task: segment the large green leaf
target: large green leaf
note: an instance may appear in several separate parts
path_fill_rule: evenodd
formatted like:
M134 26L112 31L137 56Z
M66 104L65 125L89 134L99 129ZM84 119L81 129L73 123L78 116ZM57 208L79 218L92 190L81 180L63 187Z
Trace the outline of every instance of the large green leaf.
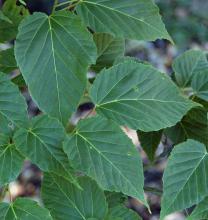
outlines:
M207 112L208 111L203 108L199 107L200 108L194 108L189 111L187 115L185 115L183 119L173 127L169 128L165 130L165 134L176 144L180 143L187 140L188 139L193 139L203 143L207 146L208 146L208 123Z
M0 72L0 119L1 117L1 116L6 118L10 124L24 125L26 123L27 119L26 104L24 99L17 87L12 83L10 81L8 77L4 74Z
M107 213L107 204L105 199L104 192L100 189L96 183L87 177L79 177L78 181L83 190L80 190L64 178L54 175L48 174L44 174L42 189L42 195L43 201L46 207L50 210L52 215L54 219L61 220L67 220L71 219L76 220L86 220L95 219L99 220L103 219Z
M48 210L39 206L37 203L29 199L21 198L19 198L14 201L14 202L10 204L6 203L0 203L0 219L3 220L48 220L52 220L52 218Z
M94 40L96 44L97 48L98 57L96 63L96 65L93 65L92 68L94 71L98 72L105 67L107 67L107 68L112 66L116 58L121 57L119 56L124 56L125 45L125 41L122 39L118 38L114 38L112 35L104 33L95 33L94 36Z
M15 59L14 54L14 50L15 49L11 48L6 50L0 51L0 71L4 72L5 73L9 73L17 68L16 60Z
M178 89L167 75L161 73L149 65L133 62L135 61L128 61L113 67L107 70L104 69L99 75L93 85L90 94L93 101L96 106L96 111L100 114L115 121L119 124L128 126L136 130L149 131L155 131L166 127L170 127L176 124L186 113L189 110L196 105L181 95Z
M150 161L154 161L155 155L155 153L160 142L162 137L163 130L158 130L160 131L147 132L137 131L138 137L141 145L143 149L147 155L150 160Z
M194 95L206 101L208 101L208 66L204 71L200 72L196 75L193 78L192 83L191 85L194 91Z
M59 11L50 16L42 13L35 13L31 16L29 16L21 23L15 46L15 55L19 66L25 80L28 85L30 92L40 109L52 116L56 117L65 124L71 114L75 111L84 92L86 85L86 75L89 64L95 63L96 57L96 48L91 35L90 34L77 16L65 11Z
M85 0L80 2L77 7L76 10L86 24L88 26L96 32L110 33L118 37L128 38L140 40L155 40L160 38L171 40L171 38L167 32L159 14L159 10L152 0L113 0Z
M27 16L29 13L27 9L22 6L17 6L16 4L16 0L6 0L2 8L2 12L1 13L3 14L4 18L6 17L7 19L0 19L0 42L3 42L15 39L16 36L18 31L18 27L23 18Z
M175 59L173 65L173 69L175 73L175 76L177 84L182 88L191 86L191 82L194 75L197 74L201 71L208 68L208 64L207 59L205 53L199 50L189 50L180 56Z
M208 197L207 197L199 203L188 218L185 220L203 220L208 219Z
M136 149L133 145L131 141L116 124L101 117L95 117L83 120L78 123L76 130L72 137L68 137L64 144L64 149L75 168L94 178L104 189L111 191L121 192L127 195L137 198L146 204L144 197L143 186L144 182L143 175L143 171L141 159Z
M75 181L71 173L72 171L67 157L64 152L62 148L62 141L64 140L65 136L64 128L62 126L56 119L53 119L45 115L39 116L32 119L30 125L26 128L22 128L17 131L14 136L14 142L18 149L27 157L44 171L51 171L63 175L68 178L72 181Z
M208 193L208 186L207 188L208 180L208 175L207 171L208 167L208 154L205 146L198 142L192 140L188 140L188 141L178 145L173 150L169 159L168 164L163 177L164 186L162 202L161 219L163 219L167 214L187 208L201 201Z

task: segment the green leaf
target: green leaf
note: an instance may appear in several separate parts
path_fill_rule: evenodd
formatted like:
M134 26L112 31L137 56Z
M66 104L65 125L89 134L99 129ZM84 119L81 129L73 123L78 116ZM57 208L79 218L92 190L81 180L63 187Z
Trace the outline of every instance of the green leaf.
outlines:
M81 16L86 25L88 26L96 32L110 33L118 37L128 38L132 39L143 40L148 40L152 41L161 38L167 39L171 41L171 38L167 32L159 14L159 10L152 0L127 0L129 1L123 0L104 0L106 1L98 0L85 0L80 2L76 9L77 13Z
M106 191L105 193L107 204L108 202L108 206L109 208L113 208L113 207L118 205L119 204L123 204L128 198L127 196L121 193L112 192Z
M23 97L18 89L14 84L10 82L9 78L4 74L0 72L0 116L4 117L10 122L8 123L13 123L19 125L25 125L25 124L27 120L27 114L26 109L27 109L25 101Z
M62 142L65 137L65 133L64 129L60 123L55 119L49 117L45 115L41 115L43 116L38 116L32 119L28 128L21 128L15 133L14 138L14 142L20 152L27 157L40 168L44 171L51 171L64 176L73 182L76 182L72 174L72 170L67 157L64 152L62 148Z
M115 121L119 124L128 126L133 129L138 130L147 131L145 132L160 130L163 128L172 126L182 119L186 112L196 105L196 104L187 99L182 96L177 88L167 75L161 73L149 65L142 64L130 61L115 66L107 70L104 69L98 76L95 81L90 92L92 100L96 106L97 113Z
M18 198L14 202L10 204L6 203L0 203L0 219L3 220L48 220L52 220L52 218L48 210L39 206L36 202L29 199L23 198Z
M97 57L96 65L93 65L92 68L94 71L98 72L104 68L104 67L108 68L112 66L114 62L115 59L121 56L124 56L125 45L125 41L122 39L118 38L114 38L112 35L104 33L96 33L92 36L94 36L94 40L97 47L98 59Z
M3 21L5 21L11 24L12 24L12 22L8 17L4 15L2 11L0 9L0 22Z
M208 194L208 190L207 185L208 175L206 170L208 169L208 154L205 146L198 142L192 140L188 140L188 141L178 145L174 148L169 159L168 164L163 177L164 186L162 202L161 219L170 213L188 208L195 204L199 202Z
M96 57L96 47L90 34L77 16L65 11L59 11L50 16L42 13L35 13L31 16L29 16L21 23L15 46L15 53L16 59L25 80L28 85L30 93L40 109L52 116L56 117L65 124L71 115L76 109L83 94L86 86L86 73L90 64L95 63Z
M155 151L156 153L157 148L160 143L162 136L163 130L159 130L161 131L147 132L137 131L137 132L139 139L141 145L143 149L147 155L150 160L150 161L154 161L155 155Z
M192 83L191 85L194 91L194 95L206 101L208 101L208 66L207 69L203 71L198 73L198 74L193 77Z
M76 130L72 137L68 137L64 144L64 150L67 154L73 165L76 169L85 173L97 181L99 185L106 190L111 191L121 192L127 195L137 198L146 204L144 196L143 187L144 183L143 174L142 162L138 152L131 141L115 123L104 118L100 117L92 117L92 118L83 120L78 123Z
M118 205L109 210L109 216L113 219L112 217L117 218L121 218L123 220L141 220L141 219L136 213L131 210L127 208L123 205ZM109 218L105 219L108 220L109 220Z
M16 36L18 31L18 27L23 18L27 16L29 13L27 9L25 7L16 5L16 0L6 0L2 8L2 12L7 18L7 20L3 19L5 20L0 19L0 42L10 41L11 40L15 39ZM11 22L8 22L8 18L9 20Z
M175 73L175 78L178 85L183 88L191 86L191 83L193 76L197 74L201 71L208 68L208 64L207 59L205 53L199 50L189 50L180 56L175 59L173 65L173 69Z
M16 61L14 55L14 50L15 49L11 48L6 50L0 51L0 71L4 72L5 73L9 73L18 68L17 67Z
M208 219L208 197L207 197L199 203L188 218L185 220L203 220Z
M169 128L165 130L165 134L176 144L180 143L187 140L188 139L193 139L203 143L207 146L208 146L208 124L207 111L203 108L192 108L188 113L182 120L182 121L178 123L173 127Z
M103 219L107 212L107 205L103 191L99 188L97 184L88 177L79 177L78 180L79 185L81 186L83 190L80 190L64 178L55 175L49 174L44 174L44 177L42 187L42 195L43 201L45 205L50 211L54 219L61 220L67 220L71 219L76 220L102 219Z

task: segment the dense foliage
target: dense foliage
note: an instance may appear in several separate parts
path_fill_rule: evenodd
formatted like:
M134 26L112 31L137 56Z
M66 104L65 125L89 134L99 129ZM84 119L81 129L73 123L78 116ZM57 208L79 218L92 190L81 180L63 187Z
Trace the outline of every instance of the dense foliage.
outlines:
M26 198L19 198L9 204L4 202L0 202L0 220L19 219L72 220L137 220L140 216L124 206L127 196L137 199L150 210L144 190L144 177L141 156L132 142L122 129L123 126L136 130L141 144L150 161L154 161L156 149L163 135L172 141L174 147L170 155L163 179L163 190L161 210L161 220L170 213L183 210L197 205L187 220L208 219L208 190L207 183L208 155L207 151L208 141L207 113L208 109L208 64L206 54L198 50L189 50L174 60L172 78L153 67L148 63L124 56L125 39L153 41L157 39L165 39L173 43L161 19L158 8L152 0L73 0L62 3L55 2L53 12L49 15L38 12L30 14L24 5L24 1L6 0L0 12L0 42L4 43L15 39L14 47L0 52L0 186L7 190L9 183L15 180L21 171L24 160L28 159L43 171L42 192L43 207ZM86 99L93 103L93 117L89 114L71 129L70 118ZM30 118L27 112L27 106L21 91L27 88L33 100L41 111L40 115ZM86 74L94 71L94 78L89 80Z

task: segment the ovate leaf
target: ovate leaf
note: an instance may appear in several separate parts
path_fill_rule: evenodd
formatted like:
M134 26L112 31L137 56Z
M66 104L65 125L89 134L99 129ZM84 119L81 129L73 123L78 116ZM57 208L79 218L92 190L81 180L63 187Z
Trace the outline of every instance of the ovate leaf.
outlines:
M191 85L194 91L194 95L206 101L208 101L208 66L204 71L200 72L196 75L193 78L192 83Z
M27 9L22 6L17 6L16 4L16 0L6 0L2 8L2 12L4 16L4 18L6 17L7 19L0 19L0 42L10 41L11 40L15 39L16 35L17 35L18 27L23 18L27 16L29 13Z
M203 220L208 219L208 197L207 197L199 203L188 218L185 220Z
M127 0L129 1L123 0L104 0L106 1L98 0L86 0L88 1L83 1L78 5L76 9L77 13L81 16L86 25L88 26L96 32L110 33L116 36L116 37L120 37L141 40L155 40L161 38L167 39L171 41L171 38L167 32L159 14L159 10L152 0Z
M44 116L39 116L32 119L28 128L22 128L18 130L15 134L14 139L15 144L20 151L34 163L38 166L44 171L51 171L59 174L64 176L74 182L74 179L71 173L72 170L68 161L67 157L63 151L62 146L62 141L64 140L65 136L64 128L62 126L57 120L43 115Z
M0 119L1 117L1 116L7 119L8 123L20 125L24 125L26 123L27 119L26 104L24 99L17 87L12 83L10 81L8 77L4 74L0 72Z
M113 220L113 216L115 218L121 218L123 220L141 220L141 218L133 211L127 208L123 205L118 205L114 207L109 210L109 215L112 219ZM110 219L109 217L105 220L109 220Z
M92 87L90 94L93 101L96 106L96 111L100 114L115 121L119 124L128 126L136 130L149 131L155 131L163 128L172 126L182 119L186 112L196 105L181 95L178 89L167 75L161 73L149 65L128 61L113 67L107 70L103 70L96 79Z
M121 56L124 56L125 45L125 41L122 39L118 38L114 38L112 35L104 33L95 33L93 37L97 47L98 59L97 57L96 65L93 65L92 68L94 71L98 72L105 67L109 68L110 67L113 65L115 59Z
M178 145L173 150L169 159L168 164L163 177L164 186L162 202L161 219L165 219L163 218L170 213L184 209L190 207L195 204L199 202L208 194L208 190L207 185L208 175L207 171L208 167L208 154L205 146L198 142L192 140L188 140L188 141Z
M147 132L137 131L137 132L139 139L141 145L143 149L147 155L150 160L153 161L155 156L155 153L159 144L161 140L163 131L161 130L152 132Z
M192 108L184 117L181 122L177 123L174 127L169 128L165 130L165 134L172 140L174 144L177 144L187 140L188 139L193 139L203 143L207 146L208 146L208 124L207 111L203 108Z
M39 206L37 203L29 199L23 198L18 198L14 202L10 204L6 203L0 203L0 219L3 220L48 220L52 220L52 218L48 210Z
M64 149L75 168L90 176L98 182L100 186L109 191L121 192L127 195L137 198L146 204L144 197L143 186L144 183L143 174L142 162L138 152L130 140L117 125L110 121L100 117L94 117L92 118L80 121L72 137L68 137L64 144Z
M35 13L31 16L28 17L21 23L15 46L15 55L19 66L25 80L28 85L30 92L40 109L52 116L56 117L65 124L70 116L76 109L83 94L86 84L86 74L89 65L95 62L96 58L96 48L90 34L77 16L65 11L59 11L50 16L42 13Z
M201 71L208 68L208 64L207 59L205 53L199 50L189 50L180 56L176 58L173 64L173 69L175 73L175 76L177 84L182 88L191 86L191 83L193 76L197 74Z
M45 205L50 211L54 219L63 220L67 220L71 219L76 220L101 219L103 219L107 213L107 204L105 198L104 193L98 186L94 181L87 177L79 177L78 180L79 185L83 188L81 190L77 188L67 180L61 177L54 175L45 173L44 176L42 188L42 195L43 201Z
M14 55L14 50L15 49L11 48L6 50L0 51L0 71L4 72L5 73L9 73L14 70L18 68L17 67L16 61Z

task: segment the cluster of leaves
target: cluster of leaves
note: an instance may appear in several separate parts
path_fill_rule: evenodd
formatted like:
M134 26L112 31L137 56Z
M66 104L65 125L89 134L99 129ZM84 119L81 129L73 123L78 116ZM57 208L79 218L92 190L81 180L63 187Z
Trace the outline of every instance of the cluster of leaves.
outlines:
M206 171L208 165L207 140L208 63L205 54L200 51L189 51L176 59L173 66L174 74L172 79L157 70L147 63L142 63L133 59L124 57L124 39L151 40L162 38L172 41L163 24L157 6L150 0L88 0L68 1L67 4L55 5L51 16L41 13L30 14L23 6L17 6L15 0L7 0L0 13L0 43L15 39L14 47L0 52L0 135L0 185L4 186L16 179L21 171L23 161L27 158L44 172L41 195L44 204L44 208L27 199L18 199L8 204L0 202L0 219L52 219L63 220L67 219L80 220L135 220L139 218L135 213L124 206L125 196L130 196L137 199L149 208L143 189L144 181L142 162L140 156L132 142L122 130L121 125L137 130L142 146L151 160L154 159L156 149L163 133L168 136L177 146L173 149L164 176L164 192L162 202L161 220L169 213L187 208L200 203L188 219L200 219L208 214L206 207L208 193ZM69 119L81 103L86 94L94 105L95 116L81 120L72 132L68 132ZM28 119L27 107L21 92L22 87L27 87L32 98L41 111L41 115ZM95 71L96 78L88 83L87 74L88 70ZM18 68L20 73L12 77L11 72Z

